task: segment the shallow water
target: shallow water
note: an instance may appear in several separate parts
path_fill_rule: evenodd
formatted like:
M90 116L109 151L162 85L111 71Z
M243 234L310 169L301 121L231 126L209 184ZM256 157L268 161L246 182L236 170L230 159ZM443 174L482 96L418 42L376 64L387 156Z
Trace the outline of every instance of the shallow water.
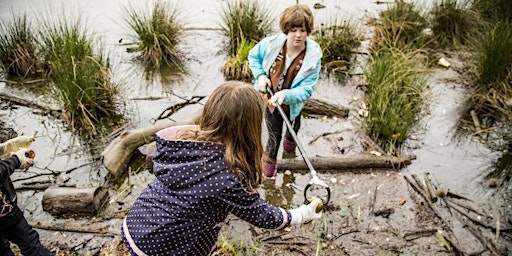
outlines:
M40 1L32 0L1 0L0 19L10 19L10 11L27 12L30 17L42 19L59 14L63 6L69 16L83 15L86 19L89 29L103 41L113 61L115 78L123 87L124 102L130 114L131 128L138 128L153 125L152 121L167 107L181 101L180 97L196 95L206 96L218 85L225 81L220 69L227 58L222 42L223 38L219 31L219 11L224 1L201 0L179 1L185 10L183 17L188 28L182 48L187 60L188 74L177 77L167 76L147 80L142 69L132 62L126 48L118 42L127 36L122 23L124 7L129 3L136 5L148 4L152 1L92 0L88 1L68 0ZM441 186L479 201L486 201L482 175L500 154L492 152L478 142L469 140L460 142L452 138L460 113L460 108L465 96L465 89L458 73L452 68L433 73L428 79L431 89L429 115L425 116L411 139L407 143L406 154L414 154L418 157L407 167L401 170L402 175L430 173ZM95 186L103 183L105 173L99 162L91 160L80 145L60 122L38 114L24 107L14 109L4 108L0 109L0 118L20 134L32 135L37 133L37 139L32 146L38 156L36 166L30 170L34 174L60 172L76 168L69 176L68 184L89 185ZM305 119L299 135L307 153L312 156L329 156L357 154L362 150L359 139L352 134L359 130L357 110L362 106L363 93L357 86L363 83L361 76L355 75L342 85L333 79L321 78L313 97L353 109L348 120L316 119ZM385 4L377 5L371 1L326 0L322 1L299 1L310 6L317 2L324 4L327 8L313 10L318 24L335 15L344 19L354 19L364 25ZM265 184L267 199L280 206L289 206L302 203L302 189L309 180L308 174L284 175L280 173L276 180ZM41 211L40 200L43 193L21 192L22 206L39 219L50 220L50 216ZM29 93L0 81L0 91L32 97ZM187 118L199 106L191 106L179 111L172 119L179 120ZM297 1L274 1L274 11L278 13L287 6ZM339 199L344 195L341 181L335 188L335 198ZM336 133L321 138L310 144L314 138L327 131ZM13 174L13 180L28 177L33 174ZM333 174L322 174L322 179L329 180L337 175ZM43 175L34 180L49 180L51 175ZM144 173L140 175L150 179L152 175ZM155 96L158 100L144 100ZM20 185L25 181L18 180L15 184Z

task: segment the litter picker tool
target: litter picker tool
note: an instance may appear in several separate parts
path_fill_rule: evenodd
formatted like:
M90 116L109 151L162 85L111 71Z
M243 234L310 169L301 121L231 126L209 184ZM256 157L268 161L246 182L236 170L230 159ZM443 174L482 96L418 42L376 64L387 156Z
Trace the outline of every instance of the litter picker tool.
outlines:
M323 190L323 193L319 196L322 200L324 205L327 205L330 199L330 189L328 185L323 181L318 178L317 173L307 156L307 155L293 128L293 127L281 105L276 103L276 108L277 108L285 123L289 132L292 136L298 148L303 159L310 171L312 178L306 186L304 190L304 194L305 202L307 203L310 201L307 199L312 197L308 195L308 190ZM267 91L271 96L275 96L274 95L271 89L267 85Z

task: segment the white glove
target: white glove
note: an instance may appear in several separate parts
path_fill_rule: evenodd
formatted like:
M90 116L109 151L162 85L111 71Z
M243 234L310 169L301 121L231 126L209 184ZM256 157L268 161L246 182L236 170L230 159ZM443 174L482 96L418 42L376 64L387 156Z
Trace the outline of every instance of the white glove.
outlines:
M267 86L271 86L271 82L269 78L265 75L260 75L258 79L259 92L260 91L262 93L266 93L267 91Z
M284 90L276 92L270 100L273 106L281 105L283 102L286 96L286 94Z
M31 150L26 148L21 148L21 149L13 153L13 155L16 155L21 163L19 168L17 169L25 169L30 166L34 164L34 159L32 158L27 157L26 154L26 153Z
M316 213L316 208L320 202L318 201L320 200L313 200L312 202L307 205L303 205L298 208L289 210L292 216L291 223L289 224L297 224L306 223L312 220L321 218L322 216L322 210L318 213Z

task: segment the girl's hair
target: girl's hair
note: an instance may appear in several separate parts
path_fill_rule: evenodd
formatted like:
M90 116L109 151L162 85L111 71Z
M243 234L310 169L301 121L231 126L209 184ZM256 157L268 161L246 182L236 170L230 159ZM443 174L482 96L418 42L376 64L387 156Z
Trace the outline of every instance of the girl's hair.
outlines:
M279 26L283 33L287 34L292 28L297 27L304 27L309 35L314 27L314 18L312 13L308 6L302 4L299 4L286 8L281 15Z
M262 124L265 107L265 103L262 95L253 88L252 85L243 82L233 81L228 81L216 88L208 98L204 106L203 112L199 119L198 128L189 130L180 136L180 139L197 140L223 143L226 148L225 157L227 166L231 168L239 178L243 188L248 192L253 193L257 193L256 189L262 180L262 169L261 158L263 153L262 136Z

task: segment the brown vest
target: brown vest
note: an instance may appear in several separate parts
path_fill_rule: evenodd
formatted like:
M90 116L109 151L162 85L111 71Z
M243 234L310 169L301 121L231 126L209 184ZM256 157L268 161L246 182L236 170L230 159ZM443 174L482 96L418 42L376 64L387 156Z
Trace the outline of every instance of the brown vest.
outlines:
M272 88L272 92L274 93L283 89L287 89L291 88L291 84L302 66L305 54L305 49L297 55L287 70L286 74L283 74L285 69L287 48L285 43L282 48L276 59L272 65L269 71ZM288 105L282 105L283 109L288 113L289 109ZM273 113L274 107L273 106L269 106L269 110ZM270 99L270 95L268 93L267 97Z

